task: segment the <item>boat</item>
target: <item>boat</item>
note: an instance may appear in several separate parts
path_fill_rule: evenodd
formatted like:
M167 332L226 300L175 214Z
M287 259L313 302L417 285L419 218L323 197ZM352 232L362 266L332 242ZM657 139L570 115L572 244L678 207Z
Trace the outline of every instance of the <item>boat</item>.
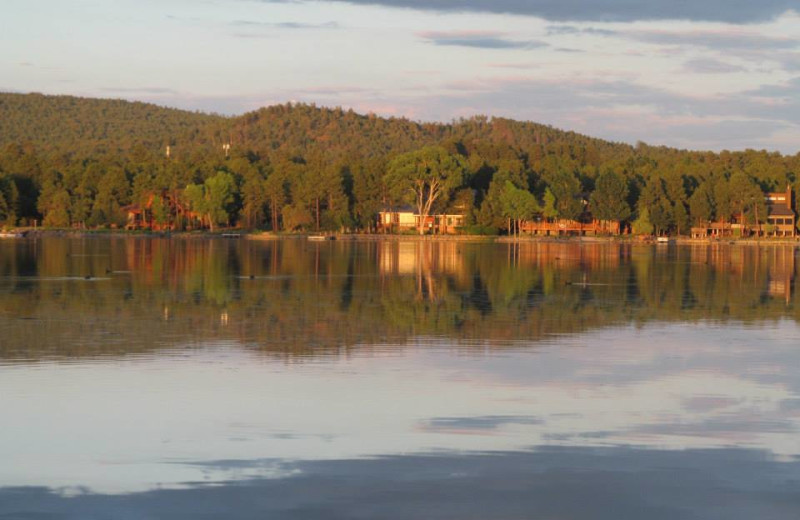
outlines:
M673 239L669 237L660 236L655 240L660 244L668 244L674 242L674 239Z
M335 236L333 235L310 235L306 238L310 241L320 241L335 240Z
M3 231L1 232L0 233L0 239L1 239L24 238L26 234L25 232L13 231Z

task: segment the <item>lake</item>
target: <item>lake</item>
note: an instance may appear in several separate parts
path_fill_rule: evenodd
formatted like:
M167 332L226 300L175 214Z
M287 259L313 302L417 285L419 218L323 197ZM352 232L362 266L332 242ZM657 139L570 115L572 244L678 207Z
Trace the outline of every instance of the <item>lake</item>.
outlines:
M258 241L191 238L49 238L0 240L0 519L255 518L286 519L800 519L800 301L796 290L797 250L792 246L673 245L555 242L511 244L415 241Z

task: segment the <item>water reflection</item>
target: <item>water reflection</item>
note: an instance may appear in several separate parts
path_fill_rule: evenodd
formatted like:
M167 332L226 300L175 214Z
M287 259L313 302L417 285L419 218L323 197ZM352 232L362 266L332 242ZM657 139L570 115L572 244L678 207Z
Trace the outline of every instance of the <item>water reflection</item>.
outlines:
M77 494L67 497L42 488L0 490L0 511L33 511L47 518L145 518L166 516L176 519L214 518L369 519L479 519L562 518L585 520L647 519L652 520L789 520L795 518L800 507L796 486L799 464L777 464L764 459L759 453L735 449L675 452L610 449L550 449L534 453L390 457L367 460L298 462L284 467L295 476L279 479L255 479L213 486L197 485L189 489L160 489L128 495ZM229 461L209 461L208 465L246 470L250 467L278 465L270 460L241 464Z
M307 243L299 240L262 242L185 239L54 239L0 243L0 322L8 333L0 351L2 358L115 354L212 339L234 340L277 356L325 355L387 343L401 343L418 336L445 337L457 343L500 344L635 322L666 321L756 321L797 318L795 283L796 257L795 247L734 247L723 245L682 247L548 243L505 245L444 242Z
M795 305L795 248L707 246L681 247L548 243L514 245L414 242L329 243L130 239L51 240L0 243L0 319L5 334L0 351L0 516L54 516L58 518L162 516L185 518L226 510L226 517L327 518L511 518L544 516L574 518L796 518L800 510L795 488L800 475L800 334Z

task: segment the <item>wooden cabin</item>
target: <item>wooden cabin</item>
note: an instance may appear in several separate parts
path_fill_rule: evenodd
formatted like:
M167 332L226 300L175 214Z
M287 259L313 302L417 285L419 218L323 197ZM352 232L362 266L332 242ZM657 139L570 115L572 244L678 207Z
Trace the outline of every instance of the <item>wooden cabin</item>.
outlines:
M183 220L184 224L191 228L202 221L201 216L191 211L188 206L181 201L178 196L168 190L157 193L150 193L142 204L132 204L121 208L127 213L126 230L172 231L177 228L179 220ZM156 219L153 205L159 200L164 203L167 216L167 222L160 222Z
M793 193L790 185L787 185L786 191L770 193L766 194L766 199L768 212L767 223L773 230L774 235L785 237L789 236L793 237L796 236L796 218L793 201Z
M422 218L412 206L403 206L402 207L386 208L378 213L378 228L385 232L401 232L418 230ZM443 213L428 215L422 223L426 232L434 234L454 234L465 225L466 217L462 214L453 214Z
M791 186L787 186L786 192L765 193L765 198L767 209L767 225L757 224L742 224L735 219L731 222L707 222L691 228L691 238L721 238L737 236L755 236L768 235L786 237L793 237L797 235L796 227L797 223Z
M609 221L593 219L589 222L582 222L574 220L559 219L550 221L546 220L534 221L523 221L520 226L520 232L533 235L544 236L575 235L579 236L612 235L619 235L623 232L620 222L616 221Z

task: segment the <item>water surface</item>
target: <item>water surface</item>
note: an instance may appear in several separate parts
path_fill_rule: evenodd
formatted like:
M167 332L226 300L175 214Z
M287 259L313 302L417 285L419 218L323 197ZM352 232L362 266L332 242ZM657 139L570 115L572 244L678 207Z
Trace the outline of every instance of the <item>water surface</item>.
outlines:
M201 239L77 238L0 241L0 517L17 518L602 518L792 519L800 517L800 335L795 287L796 252L794 247L668 246L557 243L491 244L411 242L308 243L301 240L262 242Z

